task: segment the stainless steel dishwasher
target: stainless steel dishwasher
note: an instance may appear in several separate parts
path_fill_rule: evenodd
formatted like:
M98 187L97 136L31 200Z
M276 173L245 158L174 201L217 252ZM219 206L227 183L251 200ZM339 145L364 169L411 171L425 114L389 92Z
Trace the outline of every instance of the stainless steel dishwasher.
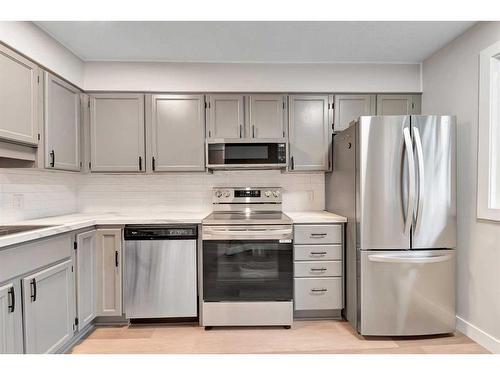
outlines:
M197 317L197 265L196 261L197 239L197 226L126 226L124 232L125 245L124 262L124 290L125 316L130 319L147 318L166 318Z

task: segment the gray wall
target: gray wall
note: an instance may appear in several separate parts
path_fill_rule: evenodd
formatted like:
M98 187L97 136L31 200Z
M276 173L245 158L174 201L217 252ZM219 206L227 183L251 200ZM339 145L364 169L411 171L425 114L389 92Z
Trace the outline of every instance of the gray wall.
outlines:
M480 22L423 62L423 101L422 110L424 114L456 114L458 118L458 226L457 323L458 328L491 350L500 353L500 223L476 220L477 148L478 120L478 73L479 51L500 40L500 22Z

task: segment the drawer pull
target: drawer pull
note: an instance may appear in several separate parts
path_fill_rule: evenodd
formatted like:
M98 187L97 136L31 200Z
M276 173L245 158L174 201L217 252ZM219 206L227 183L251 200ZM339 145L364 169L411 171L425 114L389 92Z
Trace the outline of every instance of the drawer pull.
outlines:
M310 236L311 238L315 238L319 237L323 238L323 237L327 236L327 233L311 233Z
M311 289L311 292L327 292L327 289L325 288L315 288Z
M311 268L310 271L313 272L324 272L328 269L326 268Z
M311 255L313 256L316 255L322 256L327 254L327 252L326 251L318 252L311 251L310 254Z

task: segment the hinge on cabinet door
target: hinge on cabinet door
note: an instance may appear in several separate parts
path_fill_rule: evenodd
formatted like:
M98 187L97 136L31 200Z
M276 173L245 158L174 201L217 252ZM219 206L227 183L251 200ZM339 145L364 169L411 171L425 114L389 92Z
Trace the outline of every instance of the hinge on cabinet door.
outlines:
M73 247L75 251L77 248L77 243L75 240L74 245Z

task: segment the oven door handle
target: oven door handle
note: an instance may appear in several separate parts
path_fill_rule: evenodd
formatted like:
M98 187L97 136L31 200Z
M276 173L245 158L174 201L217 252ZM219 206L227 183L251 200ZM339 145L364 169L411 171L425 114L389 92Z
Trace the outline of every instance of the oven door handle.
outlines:
M202 236L204 240L230 239L234 240L261 239L292 240L292 228L286 228L273 229L263 228L251 228L247 229L243 228L217 228L203 227Z

